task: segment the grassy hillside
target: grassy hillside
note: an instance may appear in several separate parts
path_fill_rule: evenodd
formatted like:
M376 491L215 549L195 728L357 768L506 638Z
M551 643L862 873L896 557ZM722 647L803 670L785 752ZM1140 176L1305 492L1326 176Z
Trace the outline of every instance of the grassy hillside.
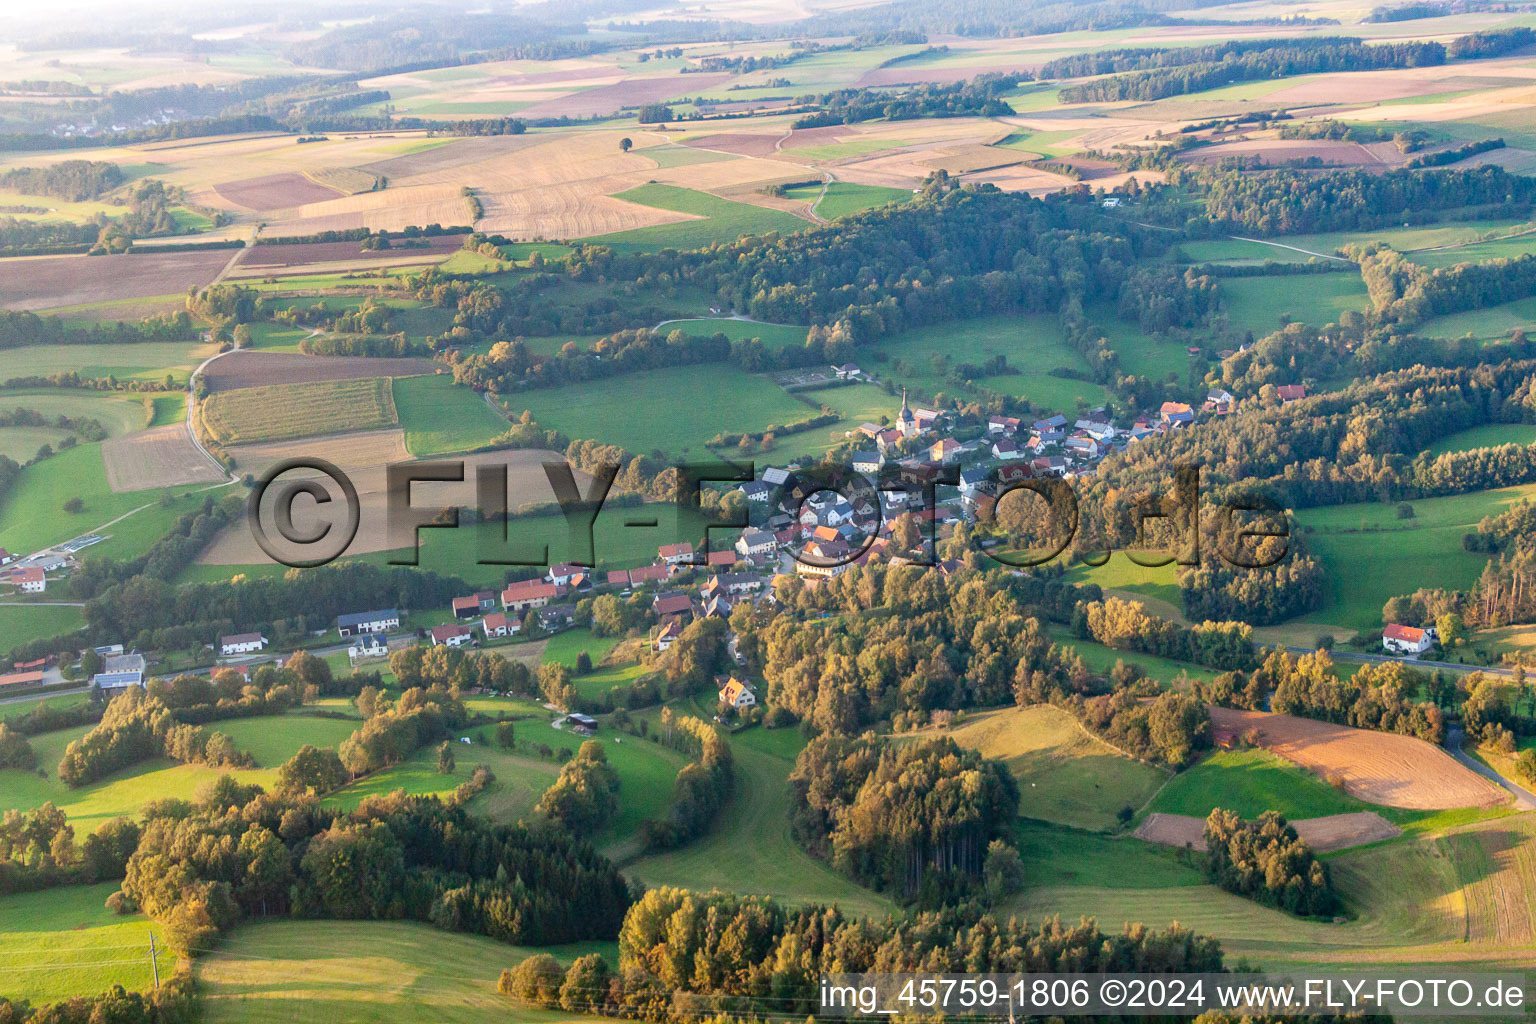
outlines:
M616 198L643 205L693 215L698 219L634 229L590 238L589 242L609 246L620 252L653 252L664 248L691 249L732 242L744 235L763 234L774 231L789 233L809 227L808 222L783 211L731 201L703 192L671 185L649 183L617 194Z
M149 988L153 980L149 947L150 921L141 914L118 916L104 907L104 900L119 887L114 882L95 885L69 887L0 898L0 993L12 1001L27 1000L37 1004L103 990L114 983L133 990ZM166 976L175 968L175 959L161 945L158 964Z
M1150 804L1149 811L1204 817L1216 806L1233 811L1250 820L1271 809L1291 819L1308 818L1373 809L1370 805L1342 793L1295 765L1263 750L1242 751L1218 751L1172 779Z
M393 399L399 422L404 430L406 449L418 459L465 451L486 445L507 431L509 425L505 419L486 404L480 395L469 388L456 385L451 376L444 374L394 379L392 387Z

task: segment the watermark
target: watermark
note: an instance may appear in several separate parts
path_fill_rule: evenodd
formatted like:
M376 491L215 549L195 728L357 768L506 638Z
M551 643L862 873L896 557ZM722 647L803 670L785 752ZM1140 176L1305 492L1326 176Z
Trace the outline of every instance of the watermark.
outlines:
M844 1018L904 1015L1007 1016L1162 1016L1236 1012L1282 1016L1383 1013L1440 1018L1455 1016L1524 1016L1526 1003L1525 978L1519 973L1441 974L1417 971L1411 975L1166 973L1162 974L1057 973L1049 974L823 974L819 987L819 1016Z
M872 477L835 462L789 472L762 504L804 524L807 505L820 510L837 500L835 538L803 528L800 547L784 552L800 564L833 570L862 559L880 536L884 524L914 509L931 520L940 506L940 488L959 488L979 535L990 541L979 553L1003 565L1022 569L1047 563L1060 556L1078 535L1082 518L1077 494L1069 480L1055 477L1023 477L1005 467L992 468L986 481L965 480L950 466L884 467ZM1118 506L1131 560L1148 567L1202 564L1202 547L1213 538L1217 558L1236 569L1273 567L1288 555L1289 521L1283 509L1262 496L1230 497L1213 506L1202 499L1199 466L1175 466L1170 488L1133 495ZM382 511L390 565L417 566L422 530L460 530L464 504L434 504L422 498L417 487L474 483L473 521L501 528L481 532L475 561L481 565L550 566L549 543L522 536L517 509L527 505L512 502L507 464L435 460L386 464ZM349 475L323 458L294 458L274 464L257 480L248 500L248 518L256 542L272 560L291 567L310 568L330 563L346 552L363 525L363 503ZM591 568L599 564L595 530L621 466L605 463L579 473L564 459L540 464L554 502L546 502L563 521L568 541L566 563ZM743 484L757 479L753 464L691 463L676 466L674 501L680 509L699 509L706 484ZM710 533L753 528L748 509L711 519L704 527L704 544L682 565L708 565ZM1048 526L1047 535L1011 547L998 541L1006 522ZM906 557L910 564L937 565L931 530ZM660 519L643 504L624 520L625 527L659 529ZM1078 555L1091 566L1103 564L1111 549ZM1009 502L1036 503L1034 509L1005 505ZM678 536L672 543L692 543L696 536Z

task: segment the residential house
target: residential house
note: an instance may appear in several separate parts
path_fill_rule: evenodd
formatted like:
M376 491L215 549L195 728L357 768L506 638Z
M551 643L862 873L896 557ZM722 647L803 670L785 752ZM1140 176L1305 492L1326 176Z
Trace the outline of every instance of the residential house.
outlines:
M1018 418L999 415L989 417L987 428L988 433L993 435L1004 434L1013 434L1018 432L1022 425L1022 421Z
M371 633L362 635L358 642L348 648L349 660L354 664L359 660L365 658L380 658L387 657L389 652L387 643L381 634Z
M510 636L519 632L521 624L517 619L510 619L504 613L496 612L485 615L481 625L487 639Z
M1289 404L1307 397L1305 385L1295 384L1277 386L1277 394L1283 404Z
M1073 457L1083 460L1096 460L1104 454L1105 448L1099 441L1087 436L1074 436L1067 439L1064 445L1066 452Z
M994 458L1003 461L1015 461L1025 458L1025 451L1010 437L1001 437L991 445L991 450Z
M728 569L737 563L738 559L737 552L731 548L718 551L710 551L707 558L707 565L713 569Z
M502 607L508 611L524 611L528 609L544 607L552 600L563 595L566 591L565 587L539 580L527 580L511 584L501 592Z
M666 581L672 576L675 571L671 565L648 565L629 570L628 575L629 584L631 587Z
M751 557L766 556L771 554L777 549L777 542L773 534L763 530L749 527L745 530L735 544L735 549L744 557Z
M683 543L664 545L658 549L658 556L665 564L673 566L692 563L694 551L693 545L687 541Z
M461 647L469 644L474 641L475 631L472 627L460 625L440 625L429 630L429 635L433 646Z
M673 618L664 622L655 636L652 640L653 649L659 652L667 650L682 634L683 627L679 619Z
M1417 657L1434 647L1437 641L1434 627L1424 629L1396 624L1390 624L1384 629L1382 639L1383 648L1387 653Z
M1069 468L1067 460L1061 456L1046 456L1032 460L1031 469L1036 477L1054 476L1059 478L1065 477Z
M718 696L720 703L738 712L748 709L756 704L756 698L751 689L743 682L731 676L718 691Z
M959 475L959 490L963 501L969 505L973 505L980 496L988 487L992 474L985 468L977 466L965 469Z
M16 570L12 573L11 581L18 586L23 593L43 593L46 588L46 578L43 568L30 567Z
M861 373L860 367L850 362L831 367L839 380L849 380L857 378Z
M849 456L849 466L856 473L867 476L872 476L878 472L883 462L883 458L878 452L858 451Z
M1160 408L1160 421L1170 428L1179 428L1193 423L1195 418L1192 408L1188 404L1173 402L1164 402Z
M556 566L551 566L545 576L546 581L558 586L574 586L573 578L583 576L587 573L587 568L568 563L564 563Z
M261 652L269 641L259 633L246 633L221 637L220 646L221 655L226 657Z
M1219 388L1214 388L1209 391L1203 407L1203 411L1220 416L1230 413L1235 403L1235 398L1231 393Z
M950 438L945 438L931 445L927 454L932 463L945 464L952 462L960 456L960 447L959 443Z
M546 632L555 632L567 629L574 625L575 613L575 606L568 603L546 607L537 611L540 625Z
M401 623L399 612L395 609L385 609L338 616L338 633L343 637L350 637L364 634L385 632L399 627Z
M754 480L743 484L739 489L748 500L760 503L767 503L773 492L773 487L761 481Z
M652 611L660 619L666 619L670 617L691 618L694 613L693 599L689 595L674 591L657 595L653 600Z

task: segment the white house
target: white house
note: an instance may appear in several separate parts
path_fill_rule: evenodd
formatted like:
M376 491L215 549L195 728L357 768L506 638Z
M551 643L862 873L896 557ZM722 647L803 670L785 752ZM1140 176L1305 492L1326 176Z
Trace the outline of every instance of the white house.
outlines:
M588 570L584 567L566 563L550 567L545 578L548 582L558 586L566 586L570 584L572 578L584 574Z
M1016 461L1026 457L1026 452L1012 438L1002 437L992 444L991 449L993 457L1001 461Z
M385 632L399 627L401 620L397 609L386 609L338 616L338 633L344 637L360 636L364 634Z
M753 528L747 528L738 539L735 544L736 550L744 557L753 557L771 554L777 547L777 542L773 533L764 530Z
M553 599L563 594L564 588L556 584L544 582L540 580L527 580L511 584L501 592L502 607L508 611L522 611L545 606Z
M658 652L667 650L681 635L683 627L678 619L672 618L665 622L652 642L653 648Z
M510 620L504 613L492 613L484 617L481 624L487 638L504 637L517 633L520 629L520 622L514 619Z
M221 656L228 656L254 653L262 651L268 643L267 639L258 633L247 633L221 637L220 646Z
M882 463L882 456L877 452L870 452L860 451L851 455L849 462L850 468L855 472L867 476L877 473Z
M380 658L387 657L389 653L387 641L379 633L369 633L361 636L358 642L348 648L349 661L354 664L361 659L368 658Z
M442 625L432 628L429 632L433 646L461 647L471 643L474 638L474 629L468 626L456 625Z
M1417 657L1432 648L1436 642L1434 627L1423 629L1395 624L1390 624L1384 629L1382 638L1383 648L1387 653Z
M658 548L658 556L666 565L677 565L693 562L694 546L688 542L665 545Z
M732 677L718 692L719 701L724 704L739 712L755 705L756 701L755 695L746 684Z
M41 593L45 591L46 585L46 577L43 569L34 567L15 570L12 576L12 581L25 593Z
M838 380L848 380L853 379L859 376L861 372L857 365L850 363L846 363L832 367Z

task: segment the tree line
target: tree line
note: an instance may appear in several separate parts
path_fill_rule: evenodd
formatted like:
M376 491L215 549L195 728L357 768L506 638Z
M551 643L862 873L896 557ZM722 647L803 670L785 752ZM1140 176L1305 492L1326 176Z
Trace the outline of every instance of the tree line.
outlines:
M1236 813L1217 808L1209 814L1202 834L1207 845L1206 874L1224 889L1299 916L1331 916L1339 906L1326 866L1279 813L1267 810L1257 821L1243 821Z
M675 776L672 797L663 816L642 822L640 836L647 849L657 851L675 848L705 833L734 792L734 761L729 745L709 723L692 716L676 716L668 706L661 713L659 738L662 743L688 753L692 759Z

